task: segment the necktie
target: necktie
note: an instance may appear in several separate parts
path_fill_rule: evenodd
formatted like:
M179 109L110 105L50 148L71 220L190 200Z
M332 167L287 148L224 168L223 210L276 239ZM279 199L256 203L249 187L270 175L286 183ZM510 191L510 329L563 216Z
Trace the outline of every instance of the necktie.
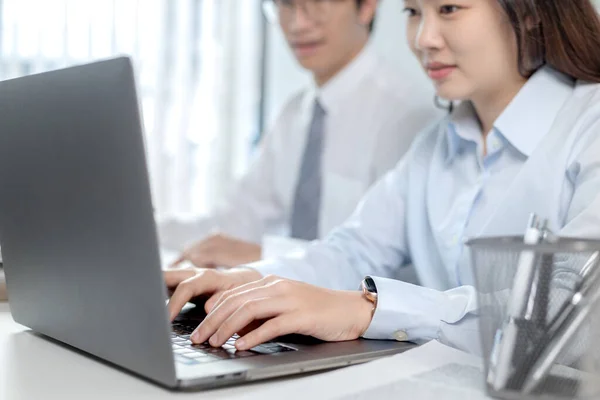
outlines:
M303 157L302 163L296 188L291 219L291 237L304 240L313 240L318 237L319 227L319 220L321 197L321 167L322 159L325 112L317 100L315 101L312 119Z

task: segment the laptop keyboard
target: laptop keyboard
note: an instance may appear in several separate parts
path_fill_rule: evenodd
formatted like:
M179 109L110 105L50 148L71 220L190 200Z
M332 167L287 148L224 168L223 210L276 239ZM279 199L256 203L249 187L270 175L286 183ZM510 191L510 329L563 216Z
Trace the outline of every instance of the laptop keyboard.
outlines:
M238 359L262 355L270 355L283 353L292 351L296 351L296 349L273 342L269 342L255 347L247 351L237 351L234 345L239 336L235 335L228 340L222 347L215 348L206 342L202 344L193 344L190 339L191 334L198 324L197 321L179 321L172 324L171 342L176 361L188 365L192 365L208 363L228 359Z

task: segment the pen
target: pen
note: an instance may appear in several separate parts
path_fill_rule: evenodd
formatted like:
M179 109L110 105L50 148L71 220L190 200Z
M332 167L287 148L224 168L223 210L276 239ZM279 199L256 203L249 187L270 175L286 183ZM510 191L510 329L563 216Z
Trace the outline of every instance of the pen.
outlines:
M594 287L594 283L600 281L600 270L598 266L600 262L600 252L594 252L582 268L580 274L582 279L575 285L575 293L569 301L562 305L549 325L545 334L539 341L531 354L527 358L532 361L533 366L524 366L522 371L525 376L526 380L527 389L531 391L535 388L536 382L540 381L540 375L545 371L539 367L535 367L536 363L542 358L542 354L551 341L564 326L568 323L567 319L572 318L572 314L579 300L583 296L587 296ZM532 372L534 368L538 371L536 375ZM527 381L529 375L533 376Z
M580 281L575 284L573 291L576 293L581 292L585 294L590 290L590 281L594 282L594 276L600 273L599 265L600 263L600 252L594 252L584 265L579 274L581 277ZM559 309L554 319L550 322L548 331L551 331L553 326L556 326L561 317L571 306L571 302L565 302Z
M541 257L541 261L537 270L529 298L525 315L525 319L532 321L538 326L543 328L546 325L549 299L549 288L552 277L552 270L554 262L554 258L552 254L543 254Z
M592 283L585 286L582 291L574 294L572 299L568 306L554 322L553 326L549 330L545 340L541 341L539 348L543 349L540 356L534 364L524 383L523 388L523 393L531 393L539 385L550 370L558 357L580 328L600 299L600 292L598 284L600 274L595 274L592 278ZM585 295L592 292L590 297Z
M523 250L520 255L514 279L513 288L507 309L507 318L501 333L496 335L496 342L492 351L492 364L496 363L490 370L491 376L487 376L493 388L498 391L506 388L513 371L513 357L520 329L518 320L522 319L525 313L535 272L535 252L531 250ZM538 244L542 236L539 227L539 220L536 214L531 214L524 237L524 243L530 245Z

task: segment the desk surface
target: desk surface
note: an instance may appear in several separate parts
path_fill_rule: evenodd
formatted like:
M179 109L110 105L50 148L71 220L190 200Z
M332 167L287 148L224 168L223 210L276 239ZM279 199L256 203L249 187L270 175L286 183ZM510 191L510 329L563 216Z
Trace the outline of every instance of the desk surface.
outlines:
M147 400L172 398L188 398L192 396L203 399L224 399L257 398L262 392L291 379L266 382L195 393L173 393L121 371L37 336L13 321L7 303L0 303L0 400L60 399L65 400L78 399L142 399Z

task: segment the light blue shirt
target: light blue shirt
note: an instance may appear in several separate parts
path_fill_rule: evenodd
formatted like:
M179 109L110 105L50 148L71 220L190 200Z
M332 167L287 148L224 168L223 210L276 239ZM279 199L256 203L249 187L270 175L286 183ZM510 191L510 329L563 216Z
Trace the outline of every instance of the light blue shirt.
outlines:
M497 120L487 139L484 157L482 133L471 103L465 102L459 105L452 114L418 137L406 157L369 191L351 218L322 241L314 243L306 253L261 262L250 265L264 275L272 274L334 289L355 290L364 276L372 276L378 289L378 306L365 338L422 341L436 339L467 351L478 352L477 301L465 238L504 235L522 235L531 212L550 220L549 228L563 236L591 237L600 238L600 85L574 81L546 66L533 75ZM401 266L414 265L422 287L393 279Z

